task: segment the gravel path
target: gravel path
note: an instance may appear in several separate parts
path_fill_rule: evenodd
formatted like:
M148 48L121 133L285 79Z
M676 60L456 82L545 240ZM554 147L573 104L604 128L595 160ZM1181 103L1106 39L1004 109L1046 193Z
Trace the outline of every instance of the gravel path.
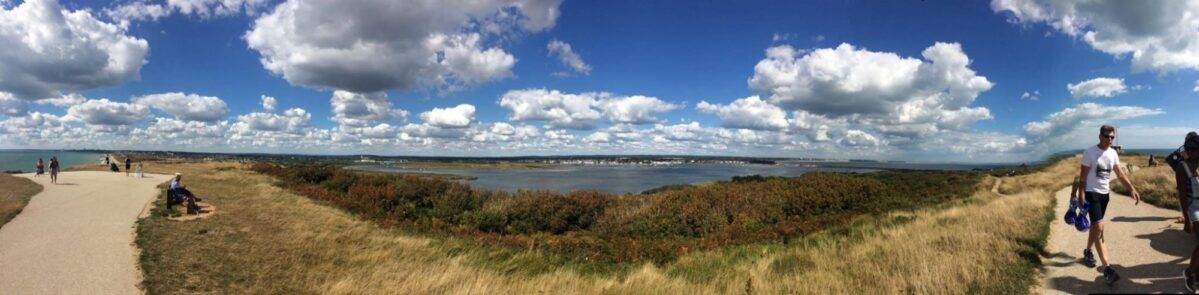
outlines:
M1062 218L1069 207L1069 187L1055 193L1057 202L1047 249L1048 258L1044 258L1045 274L1039 293L1066 293L1073 294L1096 293L1149 293L1162 292L1171 293L1186 292L1181 276L1182 271L1189 262L1190 255L1196 244L1195 239L1185 233L1176 218L1180 216L1180 211L1160 208L1143 202L1137 207L1129 196L1113 194L1104 220L1106 228L1105 236L1110 262L1122 278L1110 287L1104 283L1098 268L1088 268L1079 262L1086 244L1086 233L1077 231L1072 225L1065 224Z
M157 185L169 180L170 176L149 174L144 178L109 172L80 171L60 173L57 185L51 184L48 176L34 177L30 174L18 175L34 180L45 188L34 197L18 216L0 229L0 294L140 294L141 273L137 267L136 249L134 245L135 223L142 212L159 194Z

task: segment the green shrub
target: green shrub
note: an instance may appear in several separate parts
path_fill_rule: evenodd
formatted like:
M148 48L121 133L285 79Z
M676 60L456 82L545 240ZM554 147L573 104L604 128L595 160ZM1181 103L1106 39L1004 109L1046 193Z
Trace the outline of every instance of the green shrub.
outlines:
M478 230L491 233L503 233L508 224L508 217L506 213L495 209L483 209L481 210L468 212L464 214L464 220Z

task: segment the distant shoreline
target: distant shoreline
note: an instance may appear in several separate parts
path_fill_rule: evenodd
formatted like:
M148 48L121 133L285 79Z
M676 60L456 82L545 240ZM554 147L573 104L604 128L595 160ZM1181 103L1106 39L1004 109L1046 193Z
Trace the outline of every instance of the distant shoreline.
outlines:
M635 154L601 154L579 155L525 155L503 156L434 156L400 155L350 154L327 154L267 153L255 152L239 153L194 152L163 150L112 150L90 149L0 149L0 154L8 152L29 152L46 151L67 152L144 154L179 157L200 157L262 159L290 159L294 160L309 159L353 160L366 158L380 160L409 160L439 162L475 162L498 161L534 161L557 160L598 159L621 159L640 160L663 159L721 160L740 161L753 161L757 160L823 163L898 163L924 165L949 165L1001 167L1035 163L1035 161L974 163L968 162L933 162L875 159L856 159L797 157L762 157L723 155Z

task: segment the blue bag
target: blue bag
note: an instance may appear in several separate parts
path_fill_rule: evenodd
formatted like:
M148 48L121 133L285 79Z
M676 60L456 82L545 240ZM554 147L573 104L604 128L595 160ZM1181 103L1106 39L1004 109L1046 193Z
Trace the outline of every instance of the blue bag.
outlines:
M1084 202L1080 209L1081 214L1077 214L1077 216L1074 224L1077 230L1084 232L1088 231L1089 227L1089 223L1088 218L1086 212L1088 212L1089 207L1089 203Z
M1077 208L1077 200L1071 197L1069 208L1064 217L1065 224L1073 225L1076 219L1077 213L1076 214Z

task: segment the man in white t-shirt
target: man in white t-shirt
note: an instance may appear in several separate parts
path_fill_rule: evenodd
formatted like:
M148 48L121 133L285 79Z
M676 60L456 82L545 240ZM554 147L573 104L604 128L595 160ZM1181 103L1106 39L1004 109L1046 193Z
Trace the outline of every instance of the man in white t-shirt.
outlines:
M1091 221L1091 228L1089 233L1087 247L1084 251L1083 263L1094 268L1095 259L1091 251L1091 246L1096 246L1101 261L1104 280L1109 284L1118 280L1119 276L1110 265L1108 261L1107 249L1104 243L1104 225L1102 221L1106 212L1109 199L1111 177L1114 172L1122 184L1129 188L1132 197L1138 206L1140 201L1139 194L1120 168L1120 163L1117 151L1111 147L1116 135L1115 127L1108 125L1103 125L1100 129L1098 144L1090 147L1084 151L1080 169L1079 182L1075 183L1070 196L1078 198L1078 204L1089 204L1087 215ZM1080 180L1085 178L1085 183Z

